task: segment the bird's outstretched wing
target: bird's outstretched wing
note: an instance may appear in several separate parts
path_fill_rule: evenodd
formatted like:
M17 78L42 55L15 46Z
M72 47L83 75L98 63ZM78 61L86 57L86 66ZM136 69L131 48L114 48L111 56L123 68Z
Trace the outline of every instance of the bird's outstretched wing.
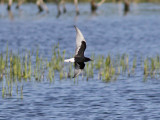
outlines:
M83 35L79 29L75 26L74 26L76 30L76 49L75 56L84 56L84 52L86 48L86 42Z
M81 72L84 68L85 66L84 62L75 62L75 67L74 74L73 78L77 77Z

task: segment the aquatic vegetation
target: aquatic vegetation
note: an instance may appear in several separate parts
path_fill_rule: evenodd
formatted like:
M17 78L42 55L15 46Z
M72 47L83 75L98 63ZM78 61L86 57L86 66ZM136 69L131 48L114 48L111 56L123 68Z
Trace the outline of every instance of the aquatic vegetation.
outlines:
M136 56L133 60L133 62L131 72L133 75L135 73L135 69L137 65L137 59Z
M144 76L146 79L149 73L149 65L148 58L144 60Z
M158 54L156 57L152 57L151 59L151 57L149 58L147 57L144 61L144 79L146 79L148 77L154 78L158 79L160 74L159 75L160 71L160 62Z
M35 55L34 56L34 51L31 52L26 50L26 52L24 53L13 53L11 49L9 52L7 45L6 52L4 53L0 53L0 79L2 90L2 96L3 98L12 96L13 94L12 90L15 90L18 96L22 99L23 99L23 90L24 82L31 81L41 82L46 80L52 83L56 80L55 79L59 78L59 80L68 79L72 79L72 78L74 74L74 68L73 70L74 65L73 63L67 64L64 65L65 51L61 51L59 47L59 44L53 46L52 53L50 58L44 58L39 52L39 48L35 51ZM116 80L120 76L124 76L128 77L132 76L136 74L137 63L137 59L136 55L132 60L129 59L129 55L125 54L113 56L112 57L109 53L106 57L103 55L99 55L96 57L93 53L90 59L94 60L89 63L86 63L86 67L81 78L81 75L75 79L74 80L75 83L77 79L77 84L79 79L86 78L86 80L92 79L93 78L97 78L105 82L108 82ZM158 54L156 57L151 57L141 58L140 63L141 69L143 69L142 74L144 75L144 79L150 78L154 78L158 79L160 75L160 58Z
M87 77L87 81L89 78L93 78L94 74L93 70L94 70L95 63L94 62L94 55L93 53L91 57L92 61L90 63L86 63L86 66L84 71L85 71Z

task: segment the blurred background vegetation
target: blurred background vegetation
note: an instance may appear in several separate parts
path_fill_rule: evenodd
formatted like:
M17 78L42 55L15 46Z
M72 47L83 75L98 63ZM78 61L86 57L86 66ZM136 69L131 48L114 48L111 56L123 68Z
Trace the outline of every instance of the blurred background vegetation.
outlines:
M136 3L145 2L155 2L156 3L160 2L160 0L129 0L132 2L138 2ZM121 2L124 0L105 0L105 2ZM24 2L27 2L25 3L30 2L36 2L36 0L24 0ZM89 2L92 0L80 0L77 2ZM56 0L43 0L46 2L56 2ZM74 0L64 0L67 2L74 2ZM0 1L8 2L8 0L2 0ZM98 2L101 0L96 0L94 1ZM17 0L14 0L14 2L17 2ZM61 0L59 0L59 1L60 1Z

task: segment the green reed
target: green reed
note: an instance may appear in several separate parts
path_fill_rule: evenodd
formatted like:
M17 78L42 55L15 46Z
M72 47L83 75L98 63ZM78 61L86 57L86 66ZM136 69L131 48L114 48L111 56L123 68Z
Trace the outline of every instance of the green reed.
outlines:
M94 55L93 53L91 57L92 61L88 63L86 63L86 65L85 70L84 70L86 74L87 80L89 78L93 78L94 74L94 71L93 73L95 63L94 60Z
M53 46L52 53L50 58L45 58L40 54L39 49L38 47L36 51L34 56L34 51L30 52L26 51L25 53L13 53L11 49L9 52L7 45L6 52L4 53L0 53L0 80L2 84L2 97L4 98L10 96L12 96L13 92L12 92L15 87L16 89L16 93L20 95L20 98L23 98L23 84L19 89L18 84L21 83L21 84L30 80L30 81L35 79L35 81L40 82L43 80L47 80L52 83L55 79L59 78L59 80L67 79L68 78L72 78L74 74L74 64L72 63L67 64L69 63L64 64L65 54L65 50L63 51L60 50L59 44ZM98 78L105 82L109 82L117 79L119 75L123 76L128 74L128 77L135 74L136 73L137 65L137 61L138 61L136 56L131 60L129 60L129 55L125 54L115 56L111 56L109 53L106 58L102 55L97 56L97 57L93 54L92 53L91 59L93 59L93 61L86 63L85 69L83 74L86 79L91 79L95 77L95 79L98 75ZM142 68L143 68L144 79L151 78L159 78L160 76L160 58L158 54L156 57L148 57L145 59L141 59ZM77 77L77 81L78 83L78 78L82 78L81 77ZM97 73L99 74L96 76L96 72Z
M28 78L31 79L32 71L32 69L31 56L29 51L29 55L28 68Z
M133 75L135 73L135 69L137 65L137 60L136 56L133 60L132 68L131 71Z

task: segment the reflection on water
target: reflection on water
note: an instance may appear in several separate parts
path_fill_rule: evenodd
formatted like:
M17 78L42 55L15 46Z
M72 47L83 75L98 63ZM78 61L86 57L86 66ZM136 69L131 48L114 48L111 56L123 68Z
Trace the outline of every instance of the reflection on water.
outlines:
M9 19L11 20L15 19L14 18L13 14L11 10L9 10L8 13Z
M124 15L126 15L130 10L130 1L128 0L124 0Z
M36 6L32 4L25 4L21 6L22 10L20 14L18 10L12 9L12 13L14 17L12 21L8 18L9 14L6 10L6 6L0 8L0 50L4 53L8 40L8 48L13 50L13 53L19 51L25 53L26 50L34 50L39 46L39 53L43 58L51 59L53 45L59 42L61 51L65 49L67 54L65 57L68 58L74 54L75 44L75 32L73 28L74 24L78 26L84 34L87 42L87 51L85 52L86 56L90 56L94 52L96 56L100 54L106 56L110 53L113 58L116 55L125 53L129 54L129 60L132 61L136 55L137 57L137 70L134 76L127 77L123 76L120 77L115 81L107 83L97 79L98 77L96 71L94 71L94 77L87 80L86 82L80 75L78 80L71 79L61 80L59 78L59 74L55 74L54 82L50 82L45 80L40 82L33 82L32 79L28 82L23 81L17 85L13 85L10 89L14 89L11 97L1 98L0 107L1 105L0 114L0 119L37 119L35 120L44 119L64 119L68 118L77 119L125 119L127 120L131 118L136 119L159 119L159 101L160 94L159 81L150 77L147 81L143 81L141 63L140 61L142 56L146 57L147 56L155 57L159 52L160 25L159 18L160 6L155 4L148 4L144 3L135 5L136 4L131 4L129 13L125 16L123 16L123 4L104 4L96 11L97 15L92 15L88 4L79 3L80 15L75 19L75 7L71 4L67 4L67 13L62 15L56 19L57 11L56 5L52 4L48 4L49 14L44 13L37 14L38 11ZM3 96L3 91L8 90L8 88L1 87L4 83L1 80L0 85L0 96ZM35 59L36 55L32 57ZM24 99L18 99L22 97Z

